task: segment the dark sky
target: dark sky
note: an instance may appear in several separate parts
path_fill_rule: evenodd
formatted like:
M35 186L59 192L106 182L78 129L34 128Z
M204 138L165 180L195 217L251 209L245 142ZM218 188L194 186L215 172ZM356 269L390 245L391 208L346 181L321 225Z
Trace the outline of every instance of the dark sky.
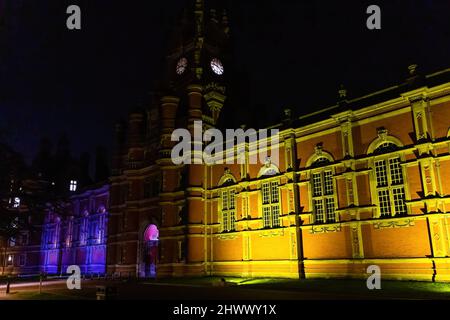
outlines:
M70 137L74 155L93 150L99 144L111 149L114 123L145 98L159 76L170 27L185 4L186 0L143 0L123 1L101 0L0 0L0 17L3 21L0 39L0 128L8 129L8 141L30 161L34 155L41 137L46 135L54 140L64 132ZM352 97L371 92L402 81L406 76L407 65L417 62L424 73L450 67L450 1L446 0L334 1L268 1L229 0L216 2L228 7L233 40L235 69L247 75L248 105L238 106L244 108L256 105L277 117L281 109L289 105L298 116L335 103L339 84L344 83ZM71 4L78 4L82 11L82 31L68 31L66 27L66 7ZM369 4L379 4L382 11L382 30L371 31L366 28L366 9Z

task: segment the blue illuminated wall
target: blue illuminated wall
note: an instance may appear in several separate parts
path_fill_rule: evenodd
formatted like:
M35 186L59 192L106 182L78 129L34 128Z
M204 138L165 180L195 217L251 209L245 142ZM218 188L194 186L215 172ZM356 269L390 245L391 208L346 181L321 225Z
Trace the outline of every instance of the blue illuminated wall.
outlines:
M58 206L50 207L46 214L45 222L43 228L41 244L41 271L51 274L65 274L68 266L73 265L78 265L83 274L104 274L106 271L106 244L108 219L109 193L109 185L104 185L100 187L91 189L72 195L66 203L62 206Z

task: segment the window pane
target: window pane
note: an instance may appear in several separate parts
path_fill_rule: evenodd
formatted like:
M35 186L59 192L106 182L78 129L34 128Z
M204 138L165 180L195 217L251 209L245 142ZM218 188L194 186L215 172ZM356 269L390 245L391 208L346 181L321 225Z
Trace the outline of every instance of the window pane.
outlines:
M323 223L324 221L324 211L323 204L322 200L314 200L315 218L316 222Z
M231 211L230 214L230 225L229 230L231 231L235 231L236 229L236 215L235 211Z
M314 174L313 175L313 195L314 197L318 196L322 196L322 186L321 175L320 173L316 173Z
M279 207L278 205L274 205L273 207L272 205L272 226L275 227L279 226L280 224L279 211Z
M399 158L389 159L389 165L392 183L393 184L403 184L403 180L402 171L400 164L400 160Z
M326 198L326 208L327 218L327 222L335 222L335 214L334 199L332 198Z
M395 214L405 214L406 212L406 206L404 200L405 198L404 193L404 189L403 187L399 187L394 189L393 188L393 192L394 204Z
M270 207L263 207L263 215L264 227L270 227Z
M222 194L222 209L228 209L228 193L227 191L223 191Z
M271 183L271 203L278 203L279 201L279 186L277 181Z
M382 187L387 186L387 181L386 164L385 160L381 160L375 162L376 175L377 187Z
M263 204L265 204L269 203L269 194L270 190L269 183L264 183L262 186L262 196Z
M380 214L383 215L391 215L391 208L390 204L389 193L387 189L382 189L384 190L379 190L378 193L380 208Z
M222 226L224 231L228 231L229 230L228 223L228 213L229 212L225 211L223 212L222 213Z
M325 171L324 174L324 187L325 195L332 195L333 193L333 183L332 172L330 171Z
M234 190L230 190L229 193L229 209L234 209L235 207L235 192Z

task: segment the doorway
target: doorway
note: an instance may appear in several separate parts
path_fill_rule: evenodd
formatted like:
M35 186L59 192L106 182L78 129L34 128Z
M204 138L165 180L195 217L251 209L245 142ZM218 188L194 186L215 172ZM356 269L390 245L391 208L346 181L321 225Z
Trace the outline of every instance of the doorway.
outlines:
M143 257L142 261L144 262L144 276L147 278L156 278L156 266L158 258L159 231L156 225L150 224L146 229L144 233L143 240Z

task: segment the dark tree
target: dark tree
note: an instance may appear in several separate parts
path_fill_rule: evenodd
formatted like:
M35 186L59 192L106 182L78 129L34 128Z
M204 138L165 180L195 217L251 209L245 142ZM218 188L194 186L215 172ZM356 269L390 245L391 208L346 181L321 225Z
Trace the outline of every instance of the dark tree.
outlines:
M105 148L99 145L96 149L95 170L95 181L98 182L107 180L110 175L110 172L108 164L108 157L107 152Z

